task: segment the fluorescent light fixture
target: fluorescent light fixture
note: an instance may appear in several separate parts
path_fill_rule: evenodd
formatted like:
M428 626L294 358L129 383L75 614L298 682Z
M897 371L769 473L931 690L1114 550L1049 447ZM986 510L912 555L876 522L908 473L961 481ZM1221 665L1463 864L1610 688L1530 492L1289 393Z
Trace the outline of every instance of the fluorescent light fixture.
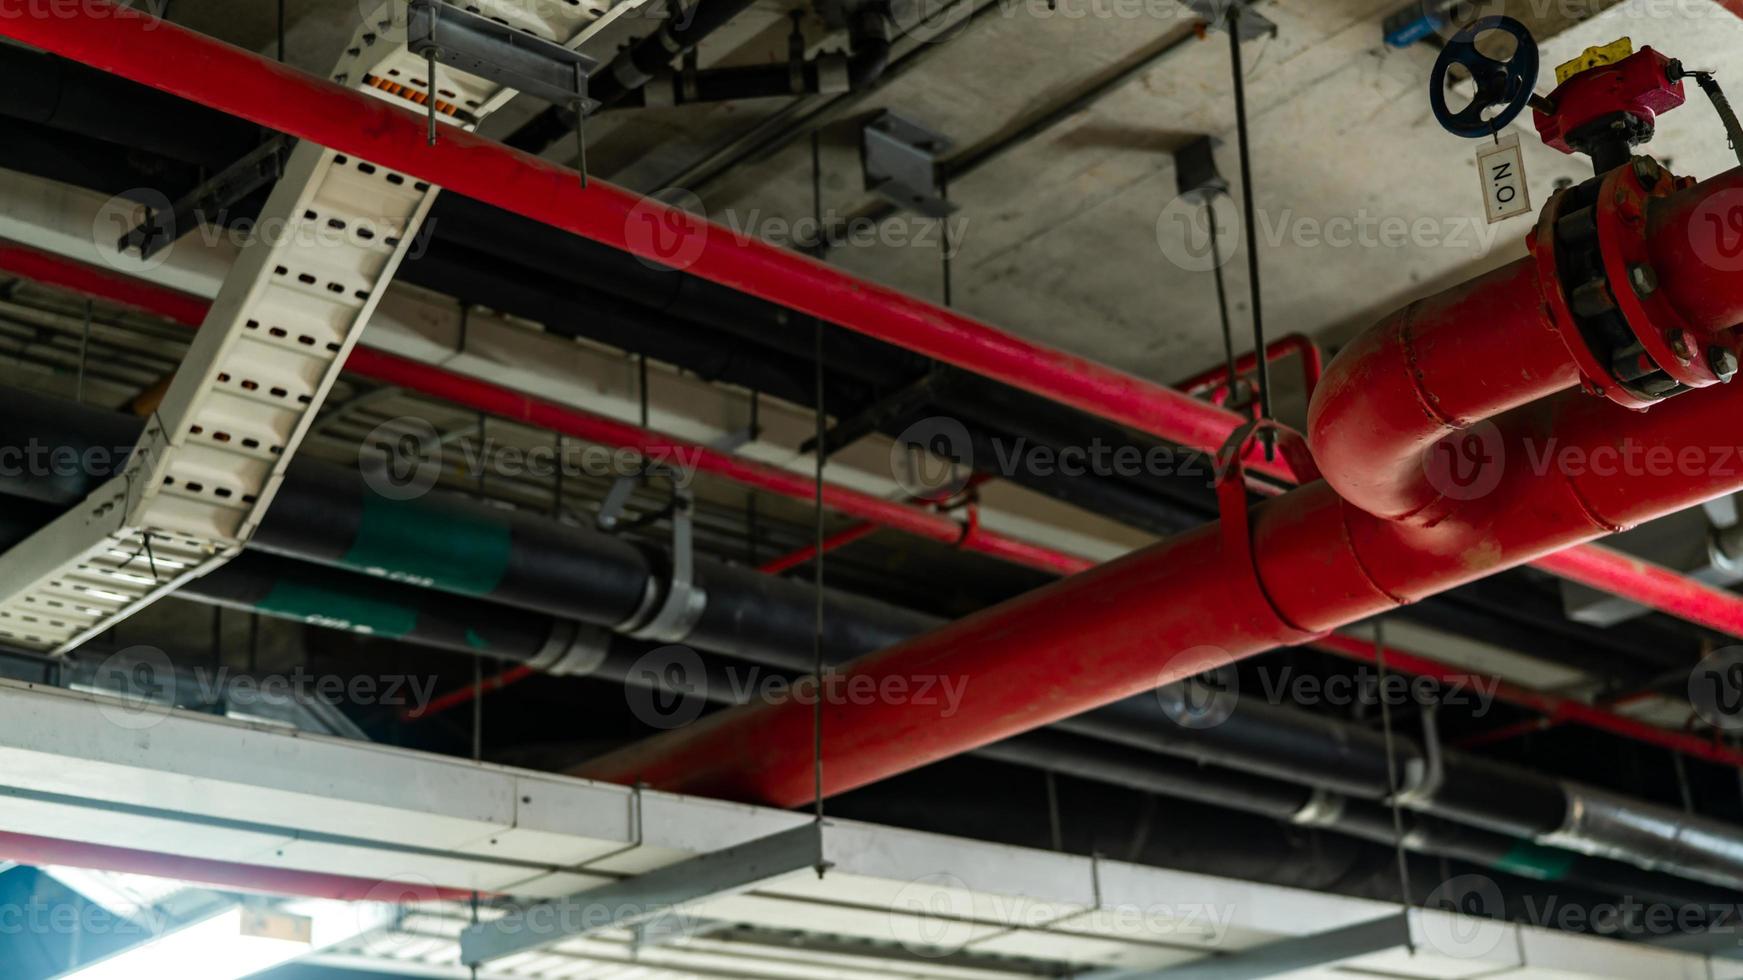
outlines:
M122 918L133 918L142 910L156 905L170 896L187 889L188 884L174 879L62 866L43 866L39 870L111 913Z
M59 980L137 980L160 977L181 980L237 980L304 955L311 950L312 921L306 918L273 911L236 906L63 975Z

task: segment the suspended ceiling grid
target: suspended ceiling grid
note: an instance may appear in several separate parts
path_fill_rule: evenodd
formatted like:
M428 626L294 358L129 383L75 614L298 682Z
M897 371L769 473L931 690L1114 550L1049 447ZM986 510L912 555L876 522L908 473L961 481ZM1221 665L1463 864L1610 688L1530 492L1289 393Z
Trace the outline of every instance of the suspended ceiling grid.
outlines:
M379 879L382 901L399 902L407 886L437 885L536 898L561 896L802 825L807 815L629 789L17 683L0 681L0 766L9 774L0 819L11 831L188 856ZM1382 903L843 821L828 826L824 842L835 868L822 880L806 871L740 895L706 901L683 912L703 920L988 956L1019 957L1128 970L1157 968L1377 918L1397 909ZM1413 912L1414 956L1401 948L1370 954L1345 965L1366 975L1407 977L1708 976L1704 958L1646 946L1497 923L1454 923L1446 912ZM724 952L705 936L641 951L644 961L669 965L680 976L713 976ZM625 935L571 941L582 957L621 958ZM973 977L948 964L904 964L893 976ZM406 915L452 920L452 906L413 902ZM778 976L782 958L769 954L764 971L728 974ZM893 974L875 967L836 973L845 979ZM1743 977L1743 969L1719 961L1711 977Z

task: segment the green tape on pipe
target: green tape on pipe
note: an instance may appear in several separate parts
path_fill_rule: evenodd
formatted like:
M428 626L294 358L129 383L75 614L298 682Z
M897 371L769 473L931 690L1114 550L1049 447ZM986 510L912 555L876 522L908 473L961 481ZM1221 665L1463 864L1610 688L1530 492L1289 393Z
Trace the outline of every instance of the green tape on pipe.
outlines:
M323 626L390 638L401 638L411 633L418 621L415 609L393 603L359 596L355 594L294 581L278 581L256 607L262 612Z
M499 585L508 569L512 537L508 521L461 515L414 501L394 501L366 492L362 517L351 549L339 560L346 566L390 579L470 595L488 595Z
M1568 851L1542 846L1522 840L1494 864L1496 869L1536 880L1557 881L1564 876L1578 856Z

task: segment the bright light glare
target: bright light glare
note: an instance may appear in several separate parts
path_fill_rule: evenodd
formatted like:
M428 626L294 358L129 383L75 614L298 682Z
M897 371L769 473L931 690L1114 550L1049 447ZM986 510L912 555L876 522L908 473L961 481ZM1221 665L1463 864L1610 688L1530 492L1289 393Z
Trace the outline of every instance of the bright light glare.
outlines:
M144 978L175 978L179 980L238 980L306 954L310 949L306 922L299 937L283 930L261 930L257 925L243 926L251 914L241 907L233 907L216 915L63 975L61 980L140 980ZM302 921L277 913L278 920Z
M39 869L118 917L131 918L141 911L188 887L185 883L173 879L60 866L44 866Z

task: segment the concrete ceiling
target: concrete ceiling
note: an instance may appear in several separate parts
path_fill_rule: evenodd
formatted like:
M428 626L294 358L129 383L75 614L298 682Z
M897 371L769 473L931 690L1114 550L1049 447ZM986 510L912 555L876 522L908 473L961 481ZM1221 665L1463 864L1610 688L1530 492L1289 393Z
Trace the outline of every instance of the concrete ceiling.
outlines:
M1529 216L1483 224L1472 143L1441 132L1427 109L1427 80L1436 49L1424 44L1399 51L1382 44L1380 22L1399 0L1273 0L1260 7L1279 27L1275 37L1247 44L1246 59L1265 318L1269 336L1300 330L1331 343L1418 295L1521 254ZM1223 35L1213 34L1171 55L1099 101L952 186L958 254L953 269L956 305L998 326L1164 381L1174 381L1220 359L1221 339L1212 277L1186 240L1188 208L1176 200L1171 151L1198 133L1220 138L1219 165L1239 194L1228 51ZM857 152L858 123L878 108L892 108L953 138L960 149L992 140L1189 27L1195 17L1171 0L1054 0L994 0L998 9L935 37L938 49L822 132L825 215L849 216L874 199L863 188ZM1714 0L1507 3L1508 11L1530 20L1544 49L1540 93L1552 87L1551 67L1587 46L1626 34L1692 63L1724 70L1738 63L1743 21ZM779 100L609 113L590 126L595 169L624 184L650 190L787 103ZM776 238L812 210L809 146L803 138L696 191L712 219ZM831 261L923 296L940 295L938 235L929 221L894 218L879 242L838 248ZM1685 173L1707 177L1733 160L1710 106L1691 88L1691 104L1665 119L1652 149ZM784 57L789 2L766 0L703 46L703 65L771 61ZM174 0L174 19L252 48L269 51L274 42L273 5L216 0ZM322 66L349 30L362 0L291 0L291 61ZM1524 144L1533 197L1545 199L1557 180L1586 177L1585 159L1562 156L1538 143L1526 117L1512 127ZM1250 345L1245 254L1231 250L1226 263L1238 347ZM646 18L598 38L592 53L608 58L617 42L648 29ZM805 23L812 49L843 45L813 13ZM491 130L505 130L540 106L512 107ZM1232 205L1220 211L1229 237L1241 237Z

